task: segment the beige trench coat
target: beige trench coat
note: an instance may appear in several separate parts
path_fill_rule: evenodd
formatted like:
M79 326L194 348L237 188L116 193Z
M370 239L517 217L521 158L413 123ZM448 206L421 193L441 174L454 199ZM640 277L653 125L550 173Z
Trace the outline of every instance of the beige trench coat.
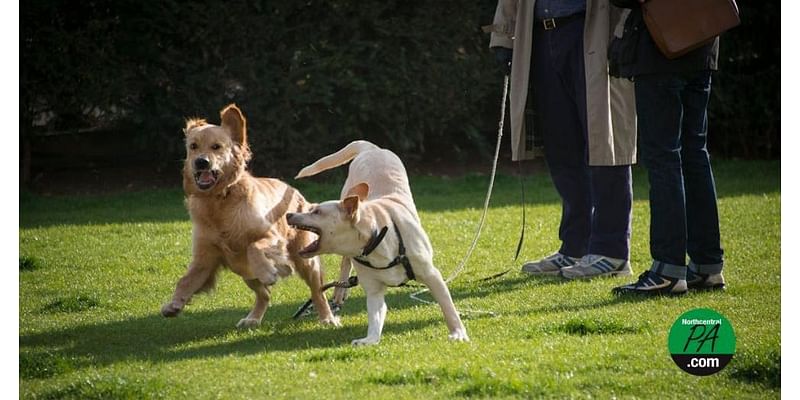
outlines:
M626 165L636 163L636 119L633 83L625 79L610 78L608 74L607 48L612 32L610 20L612 12L616 13L621 11L609 5L608 0L587 0L584 33L584 54L587 101L587 113L589 165L599 166ZM525 148L525 124L524 113L527 101L530 73L532 49L535 0L499 0L491 29L490 47L500 46L513 49L512 69L510 80L510 116L512 143L512 160L533 158L533 150Z

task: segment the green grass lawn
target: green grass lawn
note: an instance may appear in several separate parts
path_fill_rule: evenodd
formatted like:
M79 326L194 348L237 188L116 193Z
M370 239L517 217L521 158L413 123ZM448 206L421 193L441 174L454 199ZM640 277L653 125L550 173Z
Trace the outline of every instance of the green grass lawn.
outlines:
M291 316L308 296L308 290L296 276L276 284L272 305L259 330L236 330L234 324L248 312L254 297L238 276L225 271L214 294L197 296L178 319L163 319L158 312L170 296L190 257L190 225L180 189L86 197L42 197L21 195L19 243L19 381L21 398L69 399L154 398L450 398L454 397L699 398L778 398L780 394L780 206L780 162L716 162L727 290L721 293L692 293L680 298L636 299L613 297L611 287L630 281L624 278L576 282L525 277L512 260L520 229L521 213L518 178L499 175L486 227L466 270L449 285L458 308L494 311L496 316L467 313L465 321L472 342L450 344L439 308L410 300L411 288L390 289L387 299L389 310L382 342L374 347L352 348L349 341L366 335L365 299L361 288L354 289L342 312L342 328L320 326L313 318L291 321ZM478 220L488 177L475 175L459 178L410 177L422 220L435 248L435 263L448 277L466 252ZM682 371L672 361L666 346L668 329L681 313L697 307L713 308L731 320L737 337L736 354L726 369L715 375L697 378ZM557 231L561 208L548 176L527 177L527 230L521 260L546 256L558 248ZM643 170L636 168L632 263L635 275L649 267L647 182ZM328 181L292 182L313 202L338 196L338 175ZM335 278L339 258L326 255L327 278ZM513 271L488 283L476 280L509 268Z

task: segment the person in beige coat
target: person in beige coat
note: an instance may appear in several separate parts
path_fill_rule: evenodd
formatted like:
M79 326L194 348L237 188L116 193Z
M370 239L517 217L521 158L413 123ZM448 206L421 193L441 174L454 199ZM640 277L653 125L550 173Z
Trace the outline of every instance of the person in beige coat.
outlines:
M530 101L539 116L545 156L553 182L562 200L562 217L559 229L560 249L549 257L523 264L522 271L532 274L560 275L566 278L584 278L605 275L632 275L629 260L632 197L631 164L636 163L636 136L635 107L632 82L608 77L607 48L612 31L611 26L612 12L620 11L610 6L607 0L499 0L494 18L490 45L503 65L510 66L510 118L513 160L532 158L532 153L526 147L524 112Z

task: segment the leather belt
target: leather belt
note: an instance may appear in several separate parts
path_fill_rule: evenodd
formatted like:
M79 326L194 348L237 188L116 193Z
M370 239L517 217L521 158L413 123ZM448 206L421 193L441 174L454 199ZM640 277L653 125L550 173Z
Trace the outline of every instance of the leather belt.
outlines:
M573 20L585 17L585 12L581 12L573 14L567 16L552 18L542 19L536 20L542 26L544 30L552 30Z

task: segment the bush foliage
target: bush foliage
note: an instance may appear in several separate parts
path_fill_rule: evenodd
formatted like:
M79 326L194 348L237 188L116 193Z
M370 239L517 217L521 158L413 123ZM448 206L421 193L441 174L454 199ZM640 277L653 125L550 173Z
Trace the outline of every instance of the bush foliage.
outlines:
M227 103L237 102L249 118L251 144L256 156L254 162L264 173L283 165L295 168L355 138L366 138L405 154L431 159L443 156L464 159L487 149L496 128L501 79L481 26L491 22L496 0L452 1L255 0L230 2L166 0L146 3L130 0L31 0L21 5L21 113L23 142L40 133L103 126L115 135L135 137L135 144L170 161L182 155L182 130L183 118L201 116L216 122L219 110ZM773 157L779 154L778 4L742 5L743 25L724 37L722 70L716 83L711 115L715 149L728 156Z
M713 76L712 93L709 108L709 120L710 144L714 152L728 157L757 158L780 158L780 4L773 2L757 2L749 0L741 0L737 2L740 10L741 25L722 35L720 42L720 70Z

